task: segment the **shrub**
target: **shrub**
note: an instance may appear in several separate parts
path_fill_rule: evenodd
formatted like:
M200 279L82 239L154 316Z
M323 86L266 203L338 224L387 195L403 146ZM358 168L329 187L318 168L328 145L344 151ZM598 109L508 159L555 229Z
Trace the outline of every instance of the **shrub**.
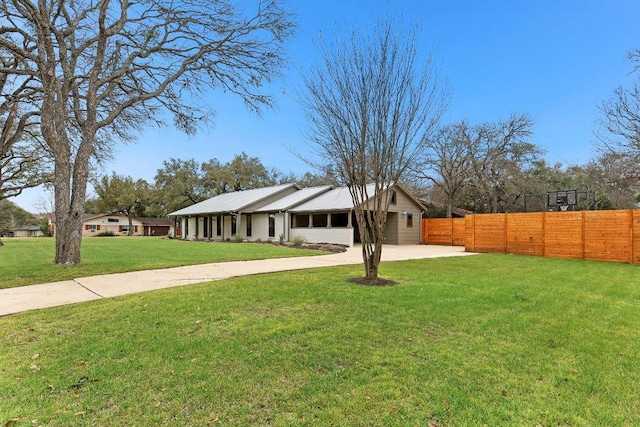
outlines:
M305 238L302 236L295 236L292 241L293 245L297 247L301 246L306 242L306 238Z
M237 234L233 236L233 240L231 240L235 243L242 243L244 239L241 235Z
M96 234L96 237L113 237L115 236L114 232L110 231L107 231L103 232Z
M279 244L283 245L285 241L285 235L283 234L279 234Z

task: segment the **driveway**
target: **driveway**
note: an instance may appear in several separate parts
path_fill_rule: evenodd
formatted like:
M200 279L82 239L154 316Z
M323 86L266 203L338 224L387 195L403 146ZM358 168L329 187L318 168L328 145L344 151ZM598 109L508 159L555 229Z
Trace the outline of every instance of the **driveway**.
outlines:
M244 261L225 262L161 269L93 276L58 282L12 288L0 290L0 316L31 310L58 306L129 294L230 278L239 276L314 268L362 264L361 246L349 248L346 252L334 254L317 256ZM385 245L382 252L382 261L387 261L473 255L473 253L465 252L463 247L424 245L409 245L405 246Z

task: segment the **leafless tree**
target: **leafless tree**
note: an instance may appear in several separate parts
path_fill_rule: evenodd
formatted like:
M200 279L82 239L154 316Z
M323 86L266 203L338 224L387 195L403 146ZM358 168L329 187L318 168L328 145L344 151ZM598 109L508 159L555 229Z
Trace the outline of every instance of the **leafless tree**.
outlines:
M615 90L612 98L603 102L600 107L602 115L596 135L602 143L600 148L613 153L623 154L635 163L637 167L634 173L640 179L640 48L628 53L628 58L633 64L632 74L635 78L632 84L628 87L619 86Z
M469 152L473 169L471 182L487 205L489 211L495 213L500 211L500 201L509 202L510 198L514 199L521 197L522 193L518 187L513 185L526 167L539 158L542 151L539 147L526 141L532 134L533 121L525 114L518 115L512 114L508 120L482 124L476 128L473 138L469 141L471 145Z
M604 152L599 155L587 163L582 169L590 182L596 190L602 193L610 202L613 209L627 209L637 207L637 202L635 198L636 193L640 190L640 181L637 175L638 165L635 161L624 153L612 152Z
M321 40L320 45L320 62L304 76L305 94L300 97L309 121L308 137L320 163L319 168L328 167L337 172L350 191L360 235L366 280L378 281L378 268L381 256L384 229L393 186L401 180L407 169L418 157L431 133L436 127L450 99L437 73L438 69L431 54L426 54L420 48L418 27L388 20L377 22L370 31L360 33L349 30L332 41Z
M39 140L37 112L29 109L24 100L31 92L29 88L30 79L23 79L23 85L14 84L15 78L8 73L2 73L0 79L0 200L20 195L25 189L36 187L48 181L49 177L45 159L49 156ZM3 68L18 71L21 64L15 58L7 57L0 57L0 63Z
M472 167L471 142L473 129L465 119L456 123L439 129L428 142L424 157L417 163L415 173L417 177L425 179L432 183L445 196L446 214L447 218L452 218L453 205L456 198L463 190L471 177L473 171Z
M186 132L195 132L201 123L213 116L206 107L198 104L203 94L215 88L240 96L249 108L256 111L273 104L272 98L262 93L260 87L277 76L284 59L283 42L291 33L293 26L290 15L281 6L279 0L256 0L256 11L248 14L232 0L148 1L140 2L125 0L76 0L49 2L42 0L1 0L0 55L17 59L18 68L2 66L0 73L14 76L16 87L28 83L32 95L28 98L37 107L42 137L53 155L55 171L56 263L73 264L80 262L81 229L86 188L92 161L108 154L116 142L133 140L138 130L149 124L162 124L165 112L173 114L175 125Z

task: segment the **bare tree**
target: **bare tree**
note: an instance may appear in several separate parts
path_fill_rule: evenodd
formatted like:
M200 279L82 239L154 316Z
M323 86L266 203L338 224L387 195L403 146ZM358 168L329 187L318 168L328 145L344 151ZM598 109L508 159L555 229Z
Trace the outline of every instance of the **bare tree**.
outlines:
M3 66L0 73L14 76L16 87L28 82L32 94L28 98L37 108L42 136L53 155L55 171L56 263L73 264L80 262L82 215L91 161L108 155L115 142L133 140L136 131L149 124L163 124L163 111L173 113L175 125L186 132L195 132L202 121L208 120L213 114L196 102L208 90L218 88L241 97L249 108L256 111L273 104L272 98L258 91L262 85L277 76L284 59L283 42L291 33L293 25L289 14L281 8L279 0L257 0L257 10L247 17L233 0L173 2L150 0L140 3L127 0L76 0L52 2L28 0L0 0L4 25L0 30L0 55L14 58L19 68Z
M309 122L308 137L320 163L319 168L329 167L337 172L350 191L360 233L366 280L378 281L378 268L382 250L383 234L393 185L400 181L410 165L418 158L428 137L436 127L448 103L448 94L441 84L433 57L421 51L418 27L408 27L401 22L379 21L371 30L363 34L348 30L346 38L320 42L321 62L304 76L306 91L301 100Z
M522 194L521 188L513 185L526 167L536 160L542 152L540 148L533 144L526 141L532 134L533 121L526 114L518 115L512 114L508 120L482 124L476 128L474 136L470 141L471 146L469 152L473 169L471 182L487 205L489 211L495 213L500 211L501 202L513 204L514 200L508 199L518 199Z
M638 207L635 196L640 189L640 181L637 176L638 164L632 159L624 153L610 152L602 153L582 167L583 172L587 177L593 187L604 195L610 202L613 209L626 209Z
M424 157L416 164L417 168L415 172L416 176L427 180L440 190L445 197L446 217L451 219L453 210L453 204L457 197L461 193L471 177L472 171L471 139L473 130L465 119L451 125L439 129L428 142Z
M39 141L37 112L25 107L24 99L30 92L28 78L20 85L14 84L15 79L8 73L2 73L0 77L0 148L0 200L20 195L25 189L36 187L48 181L50 177L46 165L48 154ZM18 71L21 64L14 58L0 58L0 63L3 68Z
M626 155L637 167L634 173L640 179L640 48L627 53L628 58L633 64L632 74L636 75L635 79L629 87L620 86L614 90L614 94L612 98L603 102L600 107L603 116L599 121L599 129L596 135L602 143L601 148L606 151Z

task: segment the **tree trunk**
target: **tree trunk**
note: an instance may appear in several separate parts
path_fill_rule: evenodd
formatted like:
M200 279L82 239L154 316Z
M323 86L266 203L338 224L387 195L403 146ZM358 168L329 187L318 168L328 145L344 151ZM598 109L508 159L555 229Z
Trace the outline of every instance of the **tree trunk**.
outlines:
M492 187L491 200L491 212L494 213L498 213L498 200L499 198L498 193L498 189L497 185Z
M378 280L378 274L381 257L383 239L384 223L380 229L380 224L375 220L373 215L369 212L363 212L362 220L362 224L359 224L360 234L362 245L362 250L365 274L365 279L369 281L374 281Z
M89 160L92 147L82 143L79 149L73 165L65 158L56 158L56 169L54 178L56 231L56 250L54 264L79 264L81 260L81 251L82 231L84 215L84 203L88 178Z
M129 236L133 236L133 225L132 221L131 210L129 210L128 213L128 231L127 235Z

